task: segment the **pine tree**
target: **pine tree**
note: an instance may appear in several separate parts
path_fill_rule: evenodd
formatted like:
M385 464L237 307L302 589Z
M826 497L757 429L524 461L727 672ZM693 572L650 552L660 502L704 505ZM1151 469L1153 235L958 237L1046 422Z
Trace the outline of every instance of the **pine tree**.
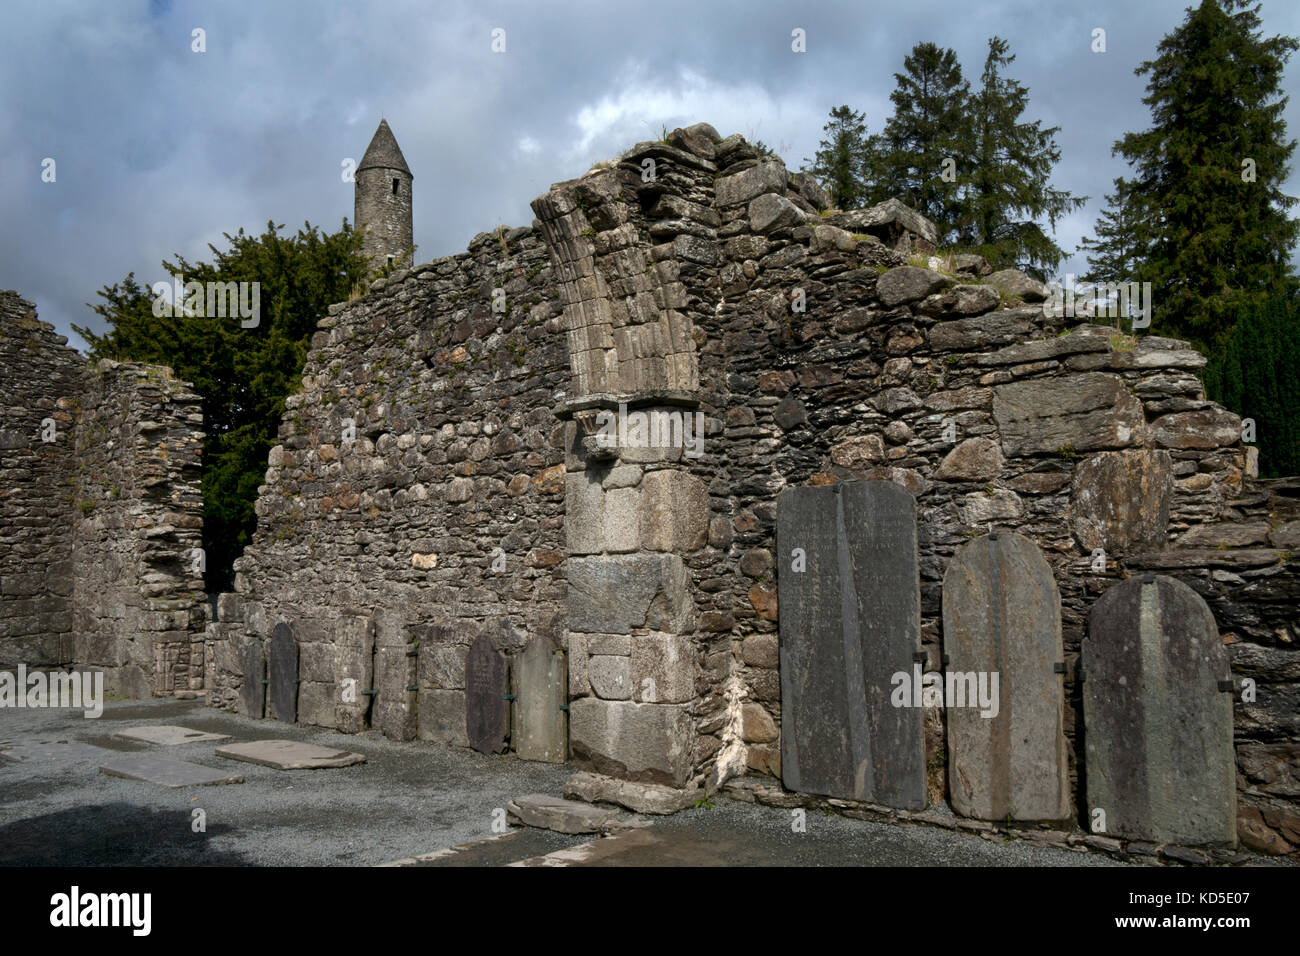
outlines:
M1076 250L1087 253L1089 271L1081 277L1089 282L1124 282L1141 280L1137 235L1144 219L1135 214L1134 201L1130 195L1128 183L1120 177L1114 181L1115 192L1105 195L1107 205L1100 214L1095 229L1098 238L1084 237Z
M809 170L822 184L830 196L833 206L843 210L859 208L867 199L867 172L871 163L871 151L864 115L844 105L832 108L829 119L822 129L829 135L820 144Z
M954 51L925 41L916 45L904 61L904 73L894 73L896 86L890 97L895 109L880 135L873 138L874 163L870 175L870 197L873 202L899 197L936 224L941 234L955 225L961 214L956 165L963 143L969 140L970 115L968 107L969 89ZM952 176L945 178L945 160L951 160Z
M1153 282L1154 328L1187 339L1210 353L1223 349L1236 318L1284 289L1300 225L1284 213L1297 201L1280 191L1296 141L1287 142L1283 111L1289 98L1281 94L1283 65L1298 45L1295 37L1260 38L1258 5L1246 0L1204 0L1161 42L1156 59L1144 62L1135 73L1148 76L1145 104L1151 109L1153 126L1144 132L1126 134L1113 147L1135 170L1127 186L1123 220L1142 223L1134 235L1144 278Z
M316 325L330 303L342 301L367 274L367 264L360 251L362 238L345 223L339 232L326 235L308 223L296 236L278 234L283 227L270 222L262 236L226 234L229 250L209 246L216 261L192 263L180 256L162 265L165 275L203 282L259 282L259 325L247 329L236 319L184 314L182 310L156 316L154 294L130 273L123 281L99 290L103 302L89 307L107 321L110 328L102 335L74 324L73 329L89 343L91 357L169 365L178 377L191 383L202 398L205 434L201 483L204 505L203 536L208 590L229 590L232 564L251 538L257 520L253 509L288 396L297 385Z
M1087 197L1076 197L1050 186L1050 173L1061 156L1054 138L1060 127L1042 128L1041 121L1024 122L1020 119L1028 103L1029 89L1003 73L1015 58L1005 40L993 36L988 42L988 51L979 87L970 98L971 124L959 166L962 189L962 218L957 224L960 244L985 256L995 268L1015 267L1041 278L1066 256L1037 221L1045 216L1052 229L1064 214L1083 205Z

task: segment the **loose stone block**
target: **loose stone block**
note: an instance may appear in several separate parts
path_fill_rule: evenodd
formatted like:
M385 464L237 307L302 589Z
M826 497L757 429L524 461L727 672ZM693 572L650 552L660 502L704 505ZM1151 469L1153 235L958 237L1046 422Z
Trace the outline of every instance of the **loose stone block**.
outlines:
M515 694L512 738L515 752L523 759L562 764L567 757L568 723L565 708L568 702L567 664L565 654L547 634L536 634L516 661L513 669Z
M949 781L954 811L983 820L1064 820L1069 814L1067 769L1063 723L1064 705L1063 676L1054 672L1054 664L1063 662L1060 599L1052 571L1035 544L1018 533L980 536L961 547L950 563L943 581L943 647L948 659L946 675L975 675L953 686L968 695L981 686L993 691L986 711L977 699L947 700Z
M192 763L149 754L122 754L104 762L99 768L101 772L108 776L154 783L173 790L182 787L239 784L245 782L242 776L215 770Z
M913 655L920 651L920 603L914 499L904 488L888 482L842 482L835 485L788 488L779 495L777 520L783 779L788 789L911 809L924 808L925 792L922 721L920 708L891 705L892 675L912 673ZM800 555L807 570L793 570Z
M265 716L266 696L266 686L263 682L266 678L266 666L263 648L260 639L250 639L243 647L240 658L243 675L243 681L240 691L241 714L260 720Z
M1105 835L1183 845L1236 843L1236 798L1231 695L1219 690L1219 682L1230 680L1229 662L1211 611L1199 594L1177 580L1160 574L1133 578L1108 590L1091 609L1087 636L1082 643L1084 677L1083 696L1086 737L1087 799L1091 823L1097 810L1104 811Z
M620 811L542 794L530 794L508 801L505 807L510 817L524 825L569 834L579 834L604 832L619 828L619 824L627 821L627 816Z
M290 628L285 623L279 623L273 628L270 641L269 690L271 717L282 722L293 723L297 717L298 675L299 652L297 642Z
M200 742L231 739L229 735L210 733L174 725L152 725L125 729L114 734L115 738L129 741L168 746Z
M570 744L575 761L584 768L629 780L682 787L690 777L694 741L690 714L687 705L643 704L632 702L583 698L570 703Z
M506 696L509 692L509 668L504 656L496 650L490 636L481 633L471 646L467 657L466 686L466 735L472 748L486 754L505 753L509 734L509 710Z
M631 782L581 770L566 781L563 790L564 796L589 802L614 803L640 813L668 815L694 805L703 795L703 791L698 789L679 789L656 784Z
M365 755L292 740L272 739L227 745L216 749L216 755L230 759L262 765L281 770L310 769L345 767L365 762Z

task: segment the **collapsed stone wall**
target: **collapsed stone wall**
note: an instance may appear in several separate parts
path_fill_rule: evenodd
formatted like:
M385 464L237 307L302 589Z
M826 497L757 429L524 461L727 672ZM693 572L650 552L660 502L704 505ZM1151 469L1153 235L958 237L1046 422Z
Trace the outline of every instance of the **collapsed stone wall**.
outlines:
M166 369L101 360L88 378L75 430L77 518L72 539L74 660L80 665L105 671L105 690L132 698L197 696L204 688L203 657L207 613L202 571L200 463L203 433L200 398Z
M35 306L11 291L0 291L0 397L0 599L0 668L10 669L20 664L45 667L70 664L75 658L70 600L73 586L71 543L76 512L73 505L75 467L70 436L75 397L85 376L84 361L49 324L38 320Z
M567 356L556 319L559 309L546 248L532 228L477 235L466 251L377 281L366 298L332 306L315 333L299 393L290 397L257 506L258 525L254 541L236 563L235 592L221 596L208 644L211 703L247 709L241 696L247 642L264 642L276 624L287 624L299 646L298 720L355 732L373 726L396 739L421 738L465 746L465 668L469 645L483 632L507 655L518 651L533 634L550 635L563 646L564 476L562 426L552 409L568 378ZM345 703L337 686L347 676L357 679L361 697Z
M93 368L36 316L35 307L11 292L0 292L0 359L5 375L0 451L0 668L80 666L104 671L107 691L133 697L196 695L203 689L202 652L205 610L199 559L202 505L199 487L202 418L197 396L162 367L104 362Z

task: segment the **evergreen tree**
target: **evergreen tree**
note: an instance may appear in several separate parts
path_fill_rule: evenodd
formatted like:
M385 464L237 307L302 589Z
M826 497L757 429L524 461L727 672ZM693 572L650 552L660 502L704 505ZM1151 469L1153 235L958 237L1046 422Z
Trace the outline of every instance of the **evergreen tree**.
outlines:
M961 216L958 182L952 175L945 178L945 160L953 160L952 174L960 176L958 165L970 136L969 88L954 51L925 41L916 45L904 61L904 73L894 73L896 86L890 97L895 111L874 141L874 161L870 176L870 200L877 203L897 196L935 223L941 234L955 226Z
M297 385L316 324L330 303L346 299L354 286L367 277L367 264L361 253L361 237L344 222L341 231L327 236L308 223L296 236L278 235L282 227L270 222L262 236L224 235L231 249L223 251L211 246L214 263L190 262L180 256L162 265L166 275L202 282L259 282L259 325L244 329L239 318L209 318L179 309L155 310L156 296L132 274L97 293L105 302L89 307L108 321L109 329L102 336L74 324L73 329L89 343L91 357L169 365L178 377L191 383L202 398L205 432L202 482L207 589L228 590L232 580L231 564L251 538L256 523L254 505L287 398Z
M1148 76L1145 104L1150 108L1154 125L1144 132L1127 134L1113 147L1135 170L1128 191L1133 217L1140 216L1144 226L1136 235L1145 278L1153 282L1156 326L1212 352L1227 342L1234 319L1284 289L1299 225L1284 214L1297 200L1280 192L1296 142L1287 142L1283 111L1289 98L1280 94L1283 66L1298 43L1291 37L1260 38L1258 8L1245 0L1204 0L1179 27L1161 41L1156 59L1144 62L1135 72Z
M844 105L833 108L830 112L830 119L822 128L828 135L820 144L809 170L822 184L830 196L833 206L843 210L860 208L867 199L867 172L871 164L871 151L864 115Z
M1139 245L1137 235L1146 219L1137 215L1127 182L1120 177L1114 180L1115 192L1105 195L1107 206L1100 214L1096 226L1097 238L1084 237L1077 249L1086 253L1089 270L1082 278L1090 282L1117 282L1140 281L1141 264L1138 258Z
M1295 294L1275 296L1242 312L1220 351L1206 368L1205 377L1208 396L1255 423L1261 477L1273 477L1300 474L1300 380L1295 373L1300 357L1300 310Z
M1028 103L1029 90L1003 72L1015 59L1006 41L996 36L988 40L988 51L979 88L970 98L971 123L963 161L959 161L959 173L962 183L962 218L958 224L959 243L985 256L995 268L1015 267L1042 278L1066 256L1037 221L1045 217L1054 231L1057 220L1087 200L1050 186L1050 175L1061 154L1054 140L1059 127L1043 129L1040 121L1024 122L1020 119Z

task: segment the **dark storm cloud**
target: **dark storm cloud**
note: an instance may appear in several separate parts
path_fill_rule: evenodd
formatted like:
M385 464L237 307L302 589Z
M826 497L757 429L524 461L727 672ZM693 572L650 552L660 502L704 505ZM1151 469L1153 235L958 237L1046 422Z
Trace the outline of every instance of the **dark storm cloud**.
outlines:
M214 4L140 0L134 3L72 2L0 6L0 162L3 166L0 286L20 290L66 335L71 323L100 325L83 303L133 269L145 283L163 279L159 261L175 253L205 259L223 232L260 231L269 218L295 230L305 219L332 230L352 214L352 188L339 177L344 158L359 159L381 115L388 118L415 175L415 233L421 260L459 251L477 231L532 221L529 201L557 182L668 128L702 120L777 147L793 169L813 155L829 108L844 102L866 113L870 131L881 128L896 72L913 44L926 39L956 49L968 79L978 78L990 34L1007 37L1017 58L1010 73L1032 89L1028 116L1061 127L1055 186L1092 197L1087 208L1058 224L1057 241L1069 251L1090 230L1112 179L1126 170L1109 152L1115 138L1149 123L1135 68L1182 19L1185 2L1145 2L839 3L668 2L551 4L257 2ZM1265 34L1300 34L1300 8L1273 0L1263 8ZM1091 30L1107 29L1107 54L1090 52ZM506 54L492 54L490 30L506 29ZM793 28L806 30L808 53L790 52ZM57 183L41 183L41 162L57 161ZM206 53L191 52L193 29L206 30ZM1293 134L1300 120L1295 102L1287 110ZM1074 258L1061 271L1079 271L1083 260Z

